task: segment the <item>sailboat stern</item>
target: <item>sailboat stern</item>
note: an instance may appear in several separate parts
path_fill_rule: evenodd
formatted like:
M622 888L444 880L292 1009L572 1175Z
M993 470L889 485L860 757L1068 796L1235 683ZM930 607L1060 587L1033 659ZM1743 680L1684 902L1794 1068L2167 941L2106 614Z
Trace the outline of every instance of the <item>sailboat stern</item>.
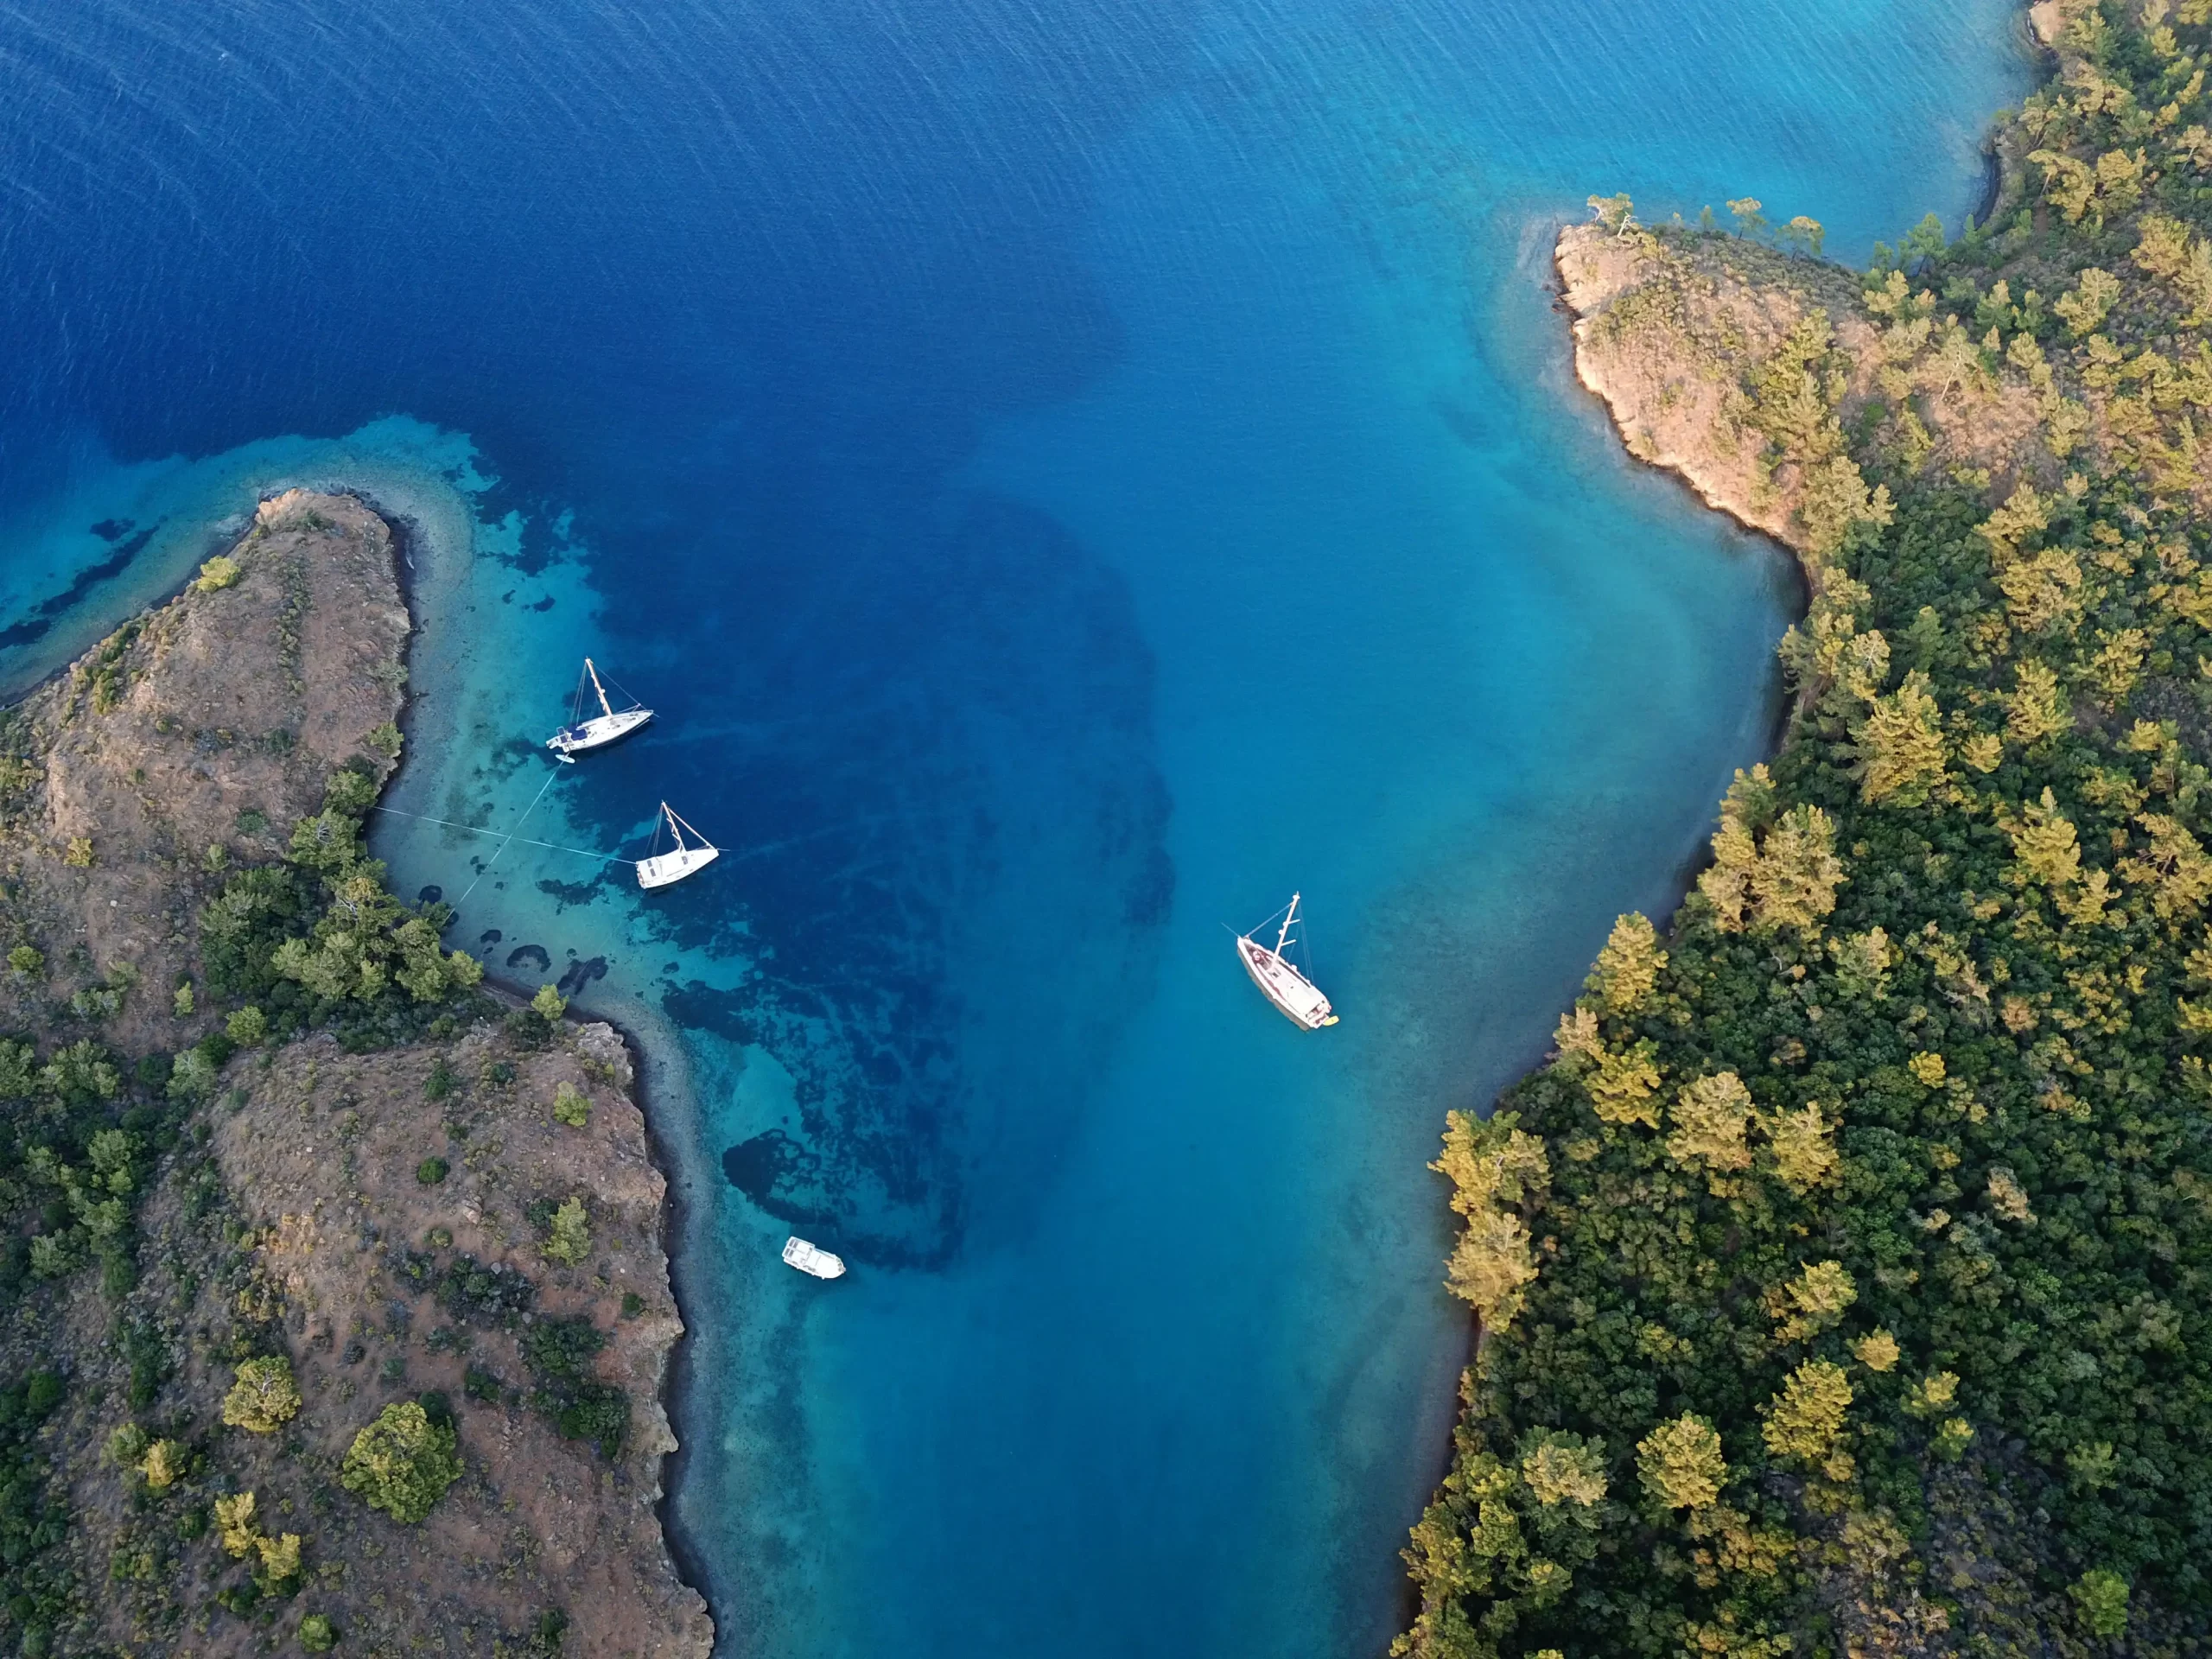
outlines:
M1239 957L1254 982L1281 1013L1303 1029L1316 1030L1338 1022L1328 998L1280 953L1244 935L1236 939Z
M672 885L697 873L721 855L719 849L709 847L679 849L639 861L636 868L639 887L648 890Z

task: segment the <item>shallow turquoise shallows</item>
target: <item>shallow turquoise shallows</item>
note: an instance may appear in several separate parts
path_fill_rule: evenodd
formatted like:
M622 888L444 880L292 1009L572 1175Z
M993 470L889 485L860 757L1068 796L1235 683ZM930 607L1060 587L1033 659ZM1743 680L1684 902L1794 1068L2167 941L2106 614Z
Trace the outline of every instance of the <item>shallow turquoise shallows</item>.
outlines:
M1732 769L1760 753L1777 709L1771 653L1795 594L1784 562L1628 462L1573 373L1548 286L1551 235L1594 192L1630 191L1648 218L1755 195L1772 220L1809 213L1850 259L1936 210L1955 230L1981 194L1980 130L2031 70L2001 0L473 0L0 3L0 682L35 678L180 577L264 491L296 482L359 488L407 522L420 635L409 757L377 836L403 891L459 904L452 940L524 989L548 980L639 1033L681 1209L674 1233L685 1314L671 1506L731 1653L767 1659L1369 1659L1405 1619L1398 1549L1443 1461L1468 1326L1439 1286L1451 1220L1427 1161L1447 1108L1478 1108L1535 1058L1617 912L1671 906ZM1261 1001L1230 944L1299 890L1335 1028L1304 1033ZM587 651L660 717L623 747L557 769L543 751ZM695 880L645 897L629 877L663 798L727 851ZM776 1260L794 1230L853 1264L826 1285Z

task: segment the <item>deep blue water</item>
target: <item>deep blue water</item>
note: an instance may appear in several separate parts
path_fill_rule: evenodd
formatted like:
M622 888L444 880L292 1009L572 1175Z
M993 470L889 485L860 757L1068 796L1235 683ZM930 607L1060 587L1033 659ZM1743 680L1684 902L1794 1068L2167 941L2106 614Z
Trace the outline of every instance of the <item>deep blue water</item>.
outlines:
M554 978L662 1043L655 1104L688 1205L679 1273L695 1333L678 1410L689 1450L676 1497L731 1652L776 1656L1376 1654L1399 1620L1397 1548L1441 1461L1465 1329L1436 1285L1449 1219L1425 1163L1446 1108L1478 1104L1534 1056L1616 912L1668 904L1728 775L1764 741L1789 584L1776 558L1628 464L1573 382L1543 284L1551 227L1592 191L1631 190L1647 214L1755 194L1776 218L1811 212L1850 257L1935 208L1955 224L1978 194L1980 130L2027 73L2000 0L1750 0L1058 4L1037 0L804 0L702 4L0 2L0 678L30 676L168 580L264 486L349 483L418 519L426 619L404 809L505 827L546 781L542 737L588 648L662 711L652 733L556 780L534 833L611 849L667 798L731 855L650 906L588 860L487 844L395 818L379 843L403 883L468 893L454 937L512 979ZM1226 945L1299 886L1340 1027L1302 1037L1256 1001ZM846 1252L855 1273L823 1288L773 1263L791 1227Z

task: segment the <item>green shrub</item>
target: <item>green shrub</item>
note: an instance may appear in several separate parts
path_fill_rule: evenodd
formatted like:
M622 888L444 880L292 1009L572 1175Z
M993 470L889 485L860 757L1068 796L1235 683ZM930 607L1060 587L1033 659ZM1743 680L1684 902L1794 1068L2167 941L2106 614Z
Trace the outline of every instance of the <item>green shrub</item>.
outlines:
M547 1233L541 1248L546 1258L557 1263L573 1267L583 1262L591 1250L591 1239L585 1205L580 1196L572 1196L562 1202L552 1214Z
M201 908L198 921L202 969L208 989L218 996L264 1000L283 981L270 965L275 951L288 939L305 934L312 925L316 905L308 874L287 863L250 868L230 879L219 894Z
M153 1405L170 1370L168 1349L157 1329L143 1321L134 1321L125 1327L121 1347L130 1367L128 1397L132 1410L144 1411Z
M301 1408L302 1400L288 1357L278 1355L250 1359L236 1366L234 1384L225 1397L221 1414L225 1424L259 1434L270 1433L289 1421Z
M451 912L439 904L413 911L385 888L383 865L366 857L360 841L361 817L375 798L374 762L340 767L326 785L323 810L295 824L284 862L241 872L200 912L202 957L208 988L220 995L249 998L271 1013L270 1024L282 1033L329 1021L340 1025L341 1045L355 1052L410 1037L424 1023L410 1011L446 1001L480 982L482 966L463 953L444 951L438 937Z
M553 1106L553 1116L557 1122L571 1128L584 1128L588 1123L590 1110L589 1100L571 1084L564 1081L558 1084Z
M296 1592L302 1570L302 1539L297 1533L287 1532L275 1537L264 1534L255 1540L259 1560L254 1573L255 1580L266 1593L288 1596Z
M298 1638L302 1649L310 1653L324 1653L331 1651L336 1644L338 1637L330 1619L322 1613L306 1615L302 1620L298 1630Z
M592 1440L609 1460L618 1457L626 1435L631 1410L630 1400L620 1389L598 1382L590 1368L592 1360L607 1341L588 1319L543 1319L525 1331L521 1344L524 1360L534 1376L533 1405L550 1420L564 1438Z
M207 1099L214 1091L218 1068L207 1060L203 1051L195 1046L180 1052L173 1061L165 1092L169 1098L190 1104L195 1104Z
M69 1275L81 1262L77 1230L70 1229L34 1236L29 1242L29 1268L34 1278L53 1281Z
M500 1265L485 1263L462 1254L439 1274L429 1257L411 1258L407 1266L411 1277L418 1264L424 1282L432 1284L438 1305L454 1316L480 1325L512 1326L535 1305L536 1285L520 1271Z
M565 1014L567 1002L554 985L544 983L534 995L530 1005L531 1009L550 1025L558 1022Z
M213 1508L219 1539L226 1553L234 1559L243 1558L254 1552L260 1534L255 1521L257 1497L251 1490L216 1498Z
M192 586L200 593L212 593L222 590L235 583L241 576L241 569L237 561L226 555L218 555L207 560L201 567Z
M23 1651L31 1652L34 1638L42 1648L54 1626L68 1623L79 1585L67 1555L49 1554L64 1538L70 1524L65 1490L49 1479L49 1466L36 1431L60 1400L63 1384L56 1375L41 1371L0 1389L0 1564L4 1564L5 1603L0 1603L0 1614L13 1624L0 1623L0 1641L21 1630Z
M386 1406L376 1421L359 1432L345 1456L340 1469L341 1485L405 1525L421 1522L461 1472L453 1428L432 1423L420 1402L406 1402Z
M8 952L7 962L11 972L22 978L34 977L42 971L45 962L43 953L31 945L22 944L13 948Z
M447 1056L441 1052L435 1059L423 1084L423 1092L426 1098L433 1102L443 1101L454 1094L460 1085L460 1074L451 1065Z
M266 1017L258 1007L249 1005L231 1014L226 1021L226 1034L241 1047L256 1047L266 1039L269 1028Z
M2095 1637L2109 1640L2123 1635L2129 1621L2130 1586L2126 1579L2108 1569L2096 1568L2088 1571L2069 1588L2069 1594L2077 1605L2083 1626Z
M439 1156L432 1155L423 1160L417 1166L416 1173L418 1182L425 1185L434 1185L442 1183L449 1173L450 1166L447 1160Z
M128 1248L117 1247L104 1250L100 1256L100 1287L103 1299L111 1304L120 1303L137 1287L137 1274L135 1259Z
M264 1598L264 1593L257 1584L250 1580L245 1583L230 1586L219 1592L214 1598L216 1604L242 1619L250 1617Z
M185 1475L191 1461L189 1451L181 1442L166 1439L154 1441L148 1446L139 1468L150 1491L164 1491Z

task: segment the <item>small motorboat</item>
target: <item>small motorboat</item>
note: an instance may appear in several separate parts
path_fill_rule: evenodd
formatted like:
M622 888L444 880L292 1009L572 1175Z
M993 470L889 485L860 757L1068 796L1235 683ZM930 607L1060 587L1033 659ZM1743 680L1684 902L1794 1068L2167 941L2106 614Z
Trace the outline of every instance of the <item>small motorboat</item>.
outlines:
M719 856L721 851L674 812L664 801L660 804L661 820L657 823L652 853L637 862L636 870L639 887L649 890L668 886L689 878ZM665 828L675 842L671 851L659 852L661 832ZM686 843L683 832L690 831L694 842Z
M795 1236L789 1237L781 1252L781 1258L787 1265L818 1279L833 1280L843 1275L848 1269L841 1257Z
M632 699L629 706L619 711L613 707L591 658L586 658L572 704L570 721L546 742L562 762L573 764L576 754L613 743L652 720L654 712ZM600 715L581 720L587 679L603 712Z
M1295 892L1285 912L1274 947L1266 946L1249 934L1236 936L1237 955L1252 980L1279 1011L1304 1029L1315 1030L1338 1023L1329 1001L1286 956L1300 898Z

